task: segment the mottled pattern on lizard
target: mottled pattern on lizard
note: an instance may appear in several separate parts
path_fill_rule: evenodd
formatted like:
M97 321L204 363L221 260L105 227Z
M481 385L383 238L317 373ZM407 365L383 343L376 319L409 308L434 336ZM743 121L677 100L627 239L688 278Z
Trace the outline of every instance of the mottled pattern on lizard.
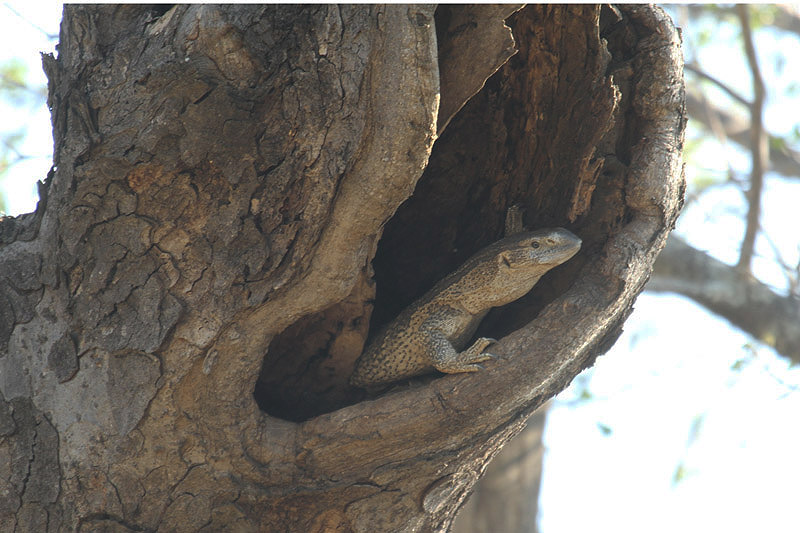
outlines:
M372 340L358 360L350 380L353 385L365 387L387 383L437 370L448 373L471 372L481 369L480 363L494 357L483 350L494 341L488 338L479 338L468 348L462 351L484 317L491 308L507 304L526 294L547 271L571 258L580 248L581 240L566 229L556 228L519 233L504 238L478 252L403 311Z

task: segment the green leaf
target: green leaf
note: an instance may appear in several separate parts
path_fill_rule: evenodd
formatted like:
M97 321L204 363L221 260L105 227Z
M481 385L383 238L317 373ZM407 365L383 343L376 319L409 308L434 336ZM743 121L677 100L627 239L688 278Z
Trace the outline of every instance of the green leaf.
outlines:
M730 369L733 371L740 371L746 367L749 361L745 358L740 358L731 365Z
M5 99L15 106L21 106L25 105L36 106L42 105L46 98L46 88L29 84L27 80L28 72L27 66L24 62L17 58L12 58L7 61L0 64L0 98Z
M784 150L787 146L787 142L784 138L780 137L774 137L770 136L768 141L770 148L777 150Z
M773 25L776 18L779 14L778 6L766 4L751 4L749 7L750 19L753 29L759 29Z
M688 475L688 471L683 464L679 464L674 472L672 480L673 484L676 484L684 480Z

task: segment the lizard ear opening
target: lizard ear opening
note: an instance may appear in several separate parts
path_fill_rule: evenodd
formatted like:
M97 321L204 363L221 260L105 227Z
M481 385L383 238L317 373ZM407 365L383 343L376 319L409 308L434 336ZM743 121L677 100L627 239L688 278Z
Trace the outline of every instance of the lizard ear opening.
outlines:
M509 255L505 252L504 252L500 254L500 259L501 263L505 265L505 267L510 268L512 267Z

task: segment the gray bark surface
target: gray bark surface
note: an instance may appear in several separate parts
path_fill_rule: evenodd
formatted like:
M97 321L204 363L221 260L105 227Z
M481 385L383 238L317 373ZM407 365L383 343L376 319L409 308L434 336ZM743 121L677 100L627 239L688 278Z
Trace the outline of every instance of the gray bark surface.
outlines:
M528 420L524 429L506 445L489 464L483 477L478 481L473 492L458 514L452 528L452 533L538 533L538 503L540 490L544 449L542 440L549 403L539 408Z
M489 460L522 426L526 418L613 343L672 226L682 201L683 86L679 37L663 12L652 7L530 6L508 19L520 51L495 73L496 61L474 62L485 85L475 96L441 94L457 112L435 145L440 90L436 14L427 6L96 6L66 8L57 58L45 57L55 141L55 161L36 212L0 223L0 530L39 531L445 531ZM566 226L584 240L582 252L523 299L490 315L481 328L497 339L498 360L476 375L427 376L369 397L345 384L367 335L475 251L500 237L507 207L522 205L528 227ZM507 39L486 42L488 58L508 56ZM451 46L450 66L466 63Z
M735 325L788 358L795 364L800 363L800 303L795 296L778 294L775 290L757 280L750 274L722 262L694 248L673 234L655 265L653 277L647 285L647 290L658 292L673 292L686 296Z

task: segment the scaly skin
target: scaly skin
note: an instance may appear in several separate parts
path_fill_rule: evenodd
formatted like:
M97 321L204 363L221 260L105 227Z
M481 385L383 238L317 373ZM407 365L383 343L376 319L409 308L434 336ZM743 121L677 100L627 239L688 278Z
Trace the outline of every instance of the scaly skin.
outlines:
M480 337L468 348L461 351L472 336L481 320L491 308L507 304L526 294L547 271L571 258L580 249L581 240L566 229L557 228L519 233L502 239L478 252L407 308L375 337L359 358L349 382L360 387L379 385L438 370L445 373L474 372L481 368L479 363L494 357L483 350L494 340Z

